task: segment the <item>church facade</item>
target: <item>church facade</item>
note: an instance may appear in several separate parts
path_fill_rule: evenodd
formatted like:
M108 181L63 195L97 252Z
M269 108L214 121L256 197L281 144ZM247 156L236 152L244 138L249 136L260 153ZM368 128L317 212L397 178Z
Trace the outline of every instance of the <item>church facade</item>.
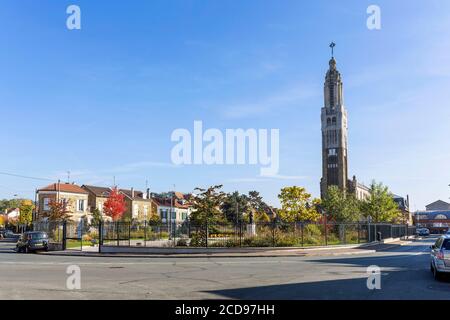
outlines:
M322 176L320 188L322 199L326 196L327 191L330 186L337 186L341 190L354 193L358 199L365 199L369 194L369 188L358 182L355 176L350 181L348 178L348 124L347 111L344 104L343 83L341 74L337 69L337 64L333 55L329 63L329 68L326 74L324 86L324 105L321 111L322 152ZM330 45L333 49L334 44Z

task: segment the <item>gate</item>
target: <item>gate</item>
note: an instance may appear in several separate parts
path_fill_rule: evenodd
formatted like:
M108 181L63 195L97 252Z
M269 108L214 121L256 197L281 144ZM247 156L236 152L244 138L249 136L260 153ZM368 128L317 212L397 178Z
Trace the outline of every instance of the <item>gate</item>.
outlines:
M98 252L99 236L99 226L94 224L90 224L82 218L79 222L75 222L71 221L65 223L65 250L84 251L91 251Z

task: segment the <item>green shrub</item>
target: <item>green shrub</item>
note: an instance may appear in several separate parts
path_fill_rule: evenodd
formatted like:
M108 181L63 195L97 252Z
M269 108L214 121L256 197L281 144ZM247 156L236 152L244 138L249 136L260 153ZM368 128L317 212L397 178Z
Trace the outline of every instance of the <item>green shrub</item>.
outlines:
M179 239L176 244L176 246L181 247L186 247L188 246L187 239Z
M190 242L190 246L195 247L206 247L206 241L205 232L199 231L197 232L192 233L191 241Z

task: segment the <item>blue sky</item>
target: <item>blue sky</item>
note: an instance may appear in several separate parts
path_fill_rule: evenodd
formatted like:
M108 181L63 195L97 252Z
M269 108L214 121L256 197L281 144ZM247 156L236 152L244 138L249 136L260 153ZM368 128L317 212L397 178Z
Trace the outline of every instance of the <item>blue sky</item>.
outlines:
M0 38L4 47L0 52L0 104L2 119L0 138L2 149L0 171L30 176L65 180L67 170L77 184L112 185L114 175L119 187L144 189L146 179L154 192L175 188L188 193L196 187L222 183L226 191L259 190L267 201L276 205L279 188L289 185L303 185L315 196L319 196L321 169L320 109L323 105L322 86L330 55L328 45L332 40L337 43L335 54L344 82L345 103L349 114L349 172L367 184L373 179L386 183L395 194L411 196L412 209L421 209L426 204L438 199L448 200L450 177L448 166L450 155L450 1L344 1L271 1L267 0L213 1L97 1L3 0L0 5ZM280 172L277 178L259 178L259 166L172 166L170 156L172 131L178 128L193 130L193 120L202 120L205 128L231 128L280 129ZM0 175L0 199L14 196L33 197L33 191L48 182ZM70 31L66 28L66 8L72 4L80 5L82 15L82 30ZM382 30L369 31L366 26L367 8L372 3L381 7Z

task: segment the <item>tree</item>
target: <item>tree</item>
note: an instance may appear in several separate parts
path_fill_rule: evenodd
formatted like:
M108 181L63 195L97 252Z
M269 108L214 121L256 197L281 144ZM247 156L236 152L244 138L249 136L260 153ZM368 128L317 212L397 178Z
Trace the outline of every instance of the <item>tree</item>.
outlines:
M49 212L44 216L47 217L49 221L64 221L68 219L70 212L68 208L68 201L64 200L58 200L60 201L51 200L49 204L49 208L50 208Z
M278 213L281 220L288 222L297 222L316 221L320 218L320 214L317 211L316 204L315 206L316 200L311 200L311 194L307 193L304 187L291 186L283 188L278 196L280 200L282 206Z
M393 200L392 193L388 189L388 188L381 183L377 183L373 181L370 188L370 197L363 201L361 205L362 213L366 218L370 216L373 223L381 223L383 222L390 223L394 222L401 217L401 213L396 202Z
M275 214L271 207L263 201L263 199L257 191L250 191L248 196L251 209L250 224L254 221L261 222L269 222L270 220L269 214L270 215L274 218Z
M359 220L360 216L360 203L356 198L354 194L346 193L342 191L336 186L330 186L328 189L325 197L322 201L321 206L325 211L328 217L335 221L339 223L346 222L354 222Z
M153 226L157 226L161 224L162 222L161 217L157 214L156 213L154 214L152 213L149 218L148 221L149 225Z
M20 204L19 211L20 209L19 218L19 223L27 226L32 223L34 206L33 202L30 200L22 200Z
M0 213L4 213L6 211L4 210L10 209L19 208L22 200L26 200L24 199L2 199L4 200L0 200Z
M219 191L222 187L222 185L215 185L217 186L212 186L207 189L196 188L200 193L194 196L189 197L193 207L193 211L190 216L190 220L196 223L202 224L206 223L219 222L223 222L226 220L224 215L220 209L223 202L225 198L225 194L221 191Z
M92 210L92 218L91 223L94 225L99 225L103 220L102 214L98 208L96 208Z
M238 194L240 192L236 191L230 194L226 194L221 205L221 209L227 220L231 222L237 223L241 221L245 221L248 220L248 216L251 211L249 200L247 196L243 194Z
M0 227L4 227L7 223L7 217L4 215L0 214Z
M124 198L124 195L119 192L117 188L118 187L114 187L110 193L109 197L108 198L105 202L104 204L103 211L107 216L111 217L113 221L117 221L121 219L123 215L123 214L126 210L126 206Z

